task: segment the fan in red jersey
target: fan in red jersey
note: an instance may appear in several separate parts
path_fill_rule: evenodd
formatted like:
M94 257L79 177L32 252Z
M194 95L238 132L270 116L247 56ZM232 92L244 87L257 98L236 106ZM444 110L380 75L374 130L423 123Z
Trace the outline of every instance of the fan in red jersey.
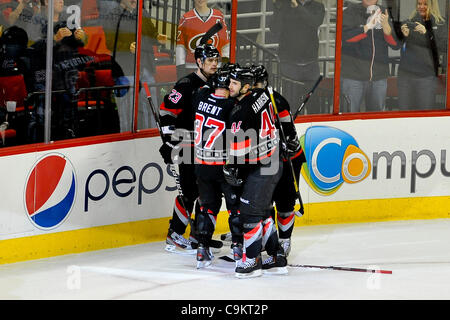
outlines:
M221 31L214 35L208 42L218 49L224 63L228 61L230 44L229 37L223 14L220 10L209 8L207 4L207 0L194 0L194 8L183 15L178 24L177 37L176 58L177 74L179 78L196 70L197 68L194 55L195 48L199 46L201 39L208 30L218 22L224 26Z

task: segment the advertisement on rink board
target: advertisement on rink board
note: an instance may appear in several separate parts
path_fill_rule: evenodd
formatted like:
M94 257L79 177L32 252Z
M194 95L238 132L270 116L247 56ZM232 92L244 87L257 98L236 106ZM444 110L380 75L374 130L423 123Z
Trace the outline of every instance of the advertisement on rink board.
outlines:
M49 232L56 232L136 221L166 217L171 213L176 187L174 179L158 153L160 140L155 138L140 139L83 146L1 157L3 165L0 170L5 182L0 187L2 193L8 201L3 201L0 205L0 240L11 235L18 237L30 236Z
M0 169L3 180L0 193L8 200L1 203L0 230L0 239L29 236L49 232L56 232L158 218L170 217L174 198L177 193L174 179L158 153L160 138L142 138L137 140L122 141L2 157L3 165ZM418 118L361 120L297 124L297 130L307 160L302 169L300 188L304 203L400 198L446 196L450 195L450 164L446 159L450 134L446 128L450 127L450 117Z
M415 118L393 119L358 120L335 122L325 122L318 124L297 124L297 130L307 161L302 168L303 191L306 184L309 191L307 201L310 202L418 197L445 196L450 194L450 161L446 161L448 149L450 154L450 134L446 128L450 121L448 117L440 118Z

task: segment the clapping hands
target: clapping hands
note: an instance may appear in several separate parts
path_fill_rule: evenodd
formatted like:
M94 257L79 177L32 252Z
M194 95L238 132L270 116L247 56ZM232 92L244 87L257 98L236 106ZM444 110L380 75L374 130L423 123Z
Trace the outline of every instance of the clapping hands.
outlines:
M373 29L379 25L381 24L381 10L378 8L369 18L366 24L367 30L369 30Z

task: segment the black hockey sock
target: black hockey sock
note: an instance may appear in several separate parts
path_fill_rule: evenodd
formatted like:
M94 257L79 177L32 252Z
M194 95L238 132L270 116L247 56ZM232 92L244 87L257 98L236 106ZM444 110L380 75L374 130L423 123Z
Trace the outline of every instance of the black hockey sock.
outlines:
M283 239L287 239L291 237L293 231L295 219L295 213L292 211L288 212L278 212L277 217L277 222L279 234L279 238Z
M215 213L211 210L201 207L199 213L196 217L196 234L198 237L199 244L200 243L208 246L209 243L215 230L216 223L217 217L217 213Z
M262 231L263 227L261 221L256 223L243 223L244 239L244 250L243 257L254 258L258 256L261 252L262 246Z
M198 235L198 231L197 233L196 226L195 217L198 217L201 211L200 205L198 199L197 199L195 203L195 208L194 206L195 214L193 218L191 214L192 225L191 223L190 238L189 236L190 240L197 241Z
M232 235L232 242L235 243L243 243L243 235L242 224L239 211L234 212L233 211L229 212L229 220L228 218L229 228Z
M193 204L188 203L185 199L184 203L187 208L184 208L181 203L179 196L178 195L175 199L175 203L174 205L172 218L170 222L170 229L181 235L185 233L187 225L189 224L190 214L192 211ZM188 211L185 210L187 209Z
M279 244L278 241L278 236L275 225L273 219L270 217L268 218L262 222L263 227L262 242L263 247L265 247L267 254L271 255L275 255L277 253Z

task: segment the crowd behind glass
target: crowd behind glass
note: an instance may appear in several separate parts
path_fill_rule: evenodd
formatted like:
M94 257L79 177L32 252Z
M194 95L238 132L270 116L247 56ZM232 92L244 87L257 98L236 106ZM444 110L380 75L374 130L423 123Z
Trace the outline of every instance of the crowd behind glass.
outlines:
M445 103L448 30L447 4L442 0L387 1L364 0L344 2L341 63L341 112L354 112L444 109ZM57 140L129 131L133 130L134 83L136 51L137 0L53 0L53 50L51 91L51 140ZM8 146L44 142L48 12L46 0L0 0L0 27L0 146ZM326 20L331 21L329 7L331 0L267 0L273 13L269 18L270 38L279 45L275 51L280 59L279 73L285 81L281 89L291 105L296 106L320 74L329 76L319 62L320 27ZM157 85L158 78L169 69L158 69L162 59L168 68L175 63L175 52L170 52L161 59L157 53L169 47L170 38L158 31L144 4L142 29L140 79L150 84L153 104L159 105L165 89ZM155 128L145 93L140 92L136 129ZM319 93L306 110L306 114L330 113L332 101L325 109ZM176 73L169 80L176 80Z

